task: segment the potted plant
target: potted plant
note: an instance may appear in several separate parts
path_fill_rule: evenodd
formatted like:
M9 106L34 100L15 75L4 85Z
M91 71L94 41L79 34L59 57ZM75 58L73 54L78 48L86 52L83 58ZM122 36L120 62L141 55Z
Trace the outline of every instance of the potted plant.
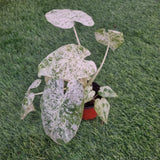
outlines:
M100 71L105 61L109 49L110 47L113 51L121 45L124 41L123 37L123 33L117 31L109 30L106 33L105 29L100 29L95 32L95 36L97 41L107 46L107 49L101 64L98 69L93 61L85 60L85 58L91 54L90 51L80 44L79 38L75 28L75 22L78 22L86 26L94 26L94 21L90 16L83 12L78 10L62 9L58 9L48 12L45 16L47 21L57 27L64 29L70 29L72 28L75 34L78 44L68 44L61 47L51 53L45 58L41 62L38 66L38 77L44 77L46 85L43 92L37 93L33 93L32 89L37 88L40 84L42 80L40 79L35 80L28 89L25 95L22 106L21 115L21 119L24 119L26 115L30 112L35 110L33 104L34 97L37 95L42 95L40 103L41 111L41 116L43 125L45 132L51 139L60 144L69 142L76 134L83 116L85 120L84 111L84 105L86 106L87 103L93 103L94 108L99 117L106 123L107 123L108 116L110 108L110 105L106 99L106 98L111 97L115 97L118 95L108 86L103 86L101 87L97 84L94 81L96 77Z

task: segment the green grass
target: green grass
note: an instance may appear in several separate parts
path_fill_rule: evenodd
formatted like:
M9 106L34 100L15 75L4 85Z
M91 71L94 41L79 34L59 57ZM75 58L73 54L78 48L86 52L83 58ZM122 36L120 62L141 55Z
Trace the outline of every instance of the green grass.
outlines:
M0 160L39 160L43 159L50 160L130 160L160 160L160 65L160 0L81 0L77 1L73 0L38 0L34 1L30 0L0 0ZM20 117L21 103L28 87L37 77L37 67L41 60L54 50L63 45L70 43L77 43L72 30L64 30L55 27L46 21L44 14L54 8L59 9L66 8L82 10L92 16L95 22L95 26L91 27L85 27L80 24L76 24L77 31L82 45L89 49L92 53L89 59L94 60L98 67L102 59L105 51L104 46L96 42L94 35L94 31L101 28L110 29L115 29L124 33L125 43L118 49L114 53L110 51L104 66L96 80L101 85L108 85L118 94L119 98L113 98L108 100L111 105L108 124L101 125L101 121L98 117L94 120L82 122L76 136L68 144L62 145L58 145L51 140L44 132L41 120L41 114L39 106L40 97L35 98L35 107L37 111L31 113L21 122ZM39 89L42 90L43 86Z

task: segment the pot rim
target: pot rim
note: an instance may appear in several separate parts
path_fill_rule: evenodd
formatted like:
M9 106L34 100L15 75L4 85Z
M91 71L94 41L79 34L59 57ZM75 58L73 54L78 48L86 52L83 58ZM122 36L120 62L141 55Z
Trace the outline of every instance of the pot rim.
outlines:
M94 105L88 105L90 106L85 106L84 109L87 109L94 108Z

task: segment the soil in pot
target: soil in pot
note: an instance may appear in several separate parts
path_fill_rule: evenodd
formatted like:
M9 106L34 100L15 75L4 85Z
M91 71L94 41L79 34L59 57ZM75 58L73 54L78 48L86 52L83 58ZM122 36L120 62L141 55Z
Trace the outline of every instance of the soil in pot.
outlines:
M98 90L99 92L100 86L95 82L92 83L92 88L95 92L95 96L94 99L86 103L85 102L84 108L83 115L82 119L84 120L88 120L96 118L97 114L94 108L94 103L97 98L101 98L102 97L98 95Z

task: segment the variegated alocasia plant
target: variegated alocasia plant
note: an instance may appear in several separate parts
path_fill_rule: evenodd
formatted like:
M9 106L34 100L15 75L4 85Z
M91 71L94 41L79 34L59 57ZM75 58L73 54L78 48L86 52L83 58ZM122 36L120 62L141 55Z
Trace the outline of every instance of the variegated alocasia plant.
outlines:
M98 69L93 61L85 60L85 58L91 54L89 50L82 46L78 37L75 27L75 22L78 22L86 26L93 26L94 22L92 18L87 14L82 11L77 10L63 9L58 9L48 12L45 16L47 21L57 27L64 29L69 29L73 28L78 44L68 44L61 47L57 49L51 53L45 58L41 62L38 66L38 78L44 77L46 85L43 92L37 93L33 93L32 89L37 87L41 84L41 79L35 80L28 89L25 95L22 106L21 115L21 119L24 119L28 113L35 110L33 105L33 101L36 95L42 95L40 103L42 121L45 132L52 140L59 144L66 143L70 141L75 135L79 127L82 117L84 106L84 104L90 101L95 98L95 92L92 88L92 83L95 79L102 68L106 58L108 52L110 47L113 51L116 49L124 42L123 33L117 31L111 30L105 31L105 29L100 29L95 32L95 36L97 41L107 46L107 49L102 62ZM98 94L103 98L95 100L95 105L94 107L99 117L106 123L107 123L108 116L110 108L110 105L106 98L112 97L116 97L117 95L109 86L100 87Z

